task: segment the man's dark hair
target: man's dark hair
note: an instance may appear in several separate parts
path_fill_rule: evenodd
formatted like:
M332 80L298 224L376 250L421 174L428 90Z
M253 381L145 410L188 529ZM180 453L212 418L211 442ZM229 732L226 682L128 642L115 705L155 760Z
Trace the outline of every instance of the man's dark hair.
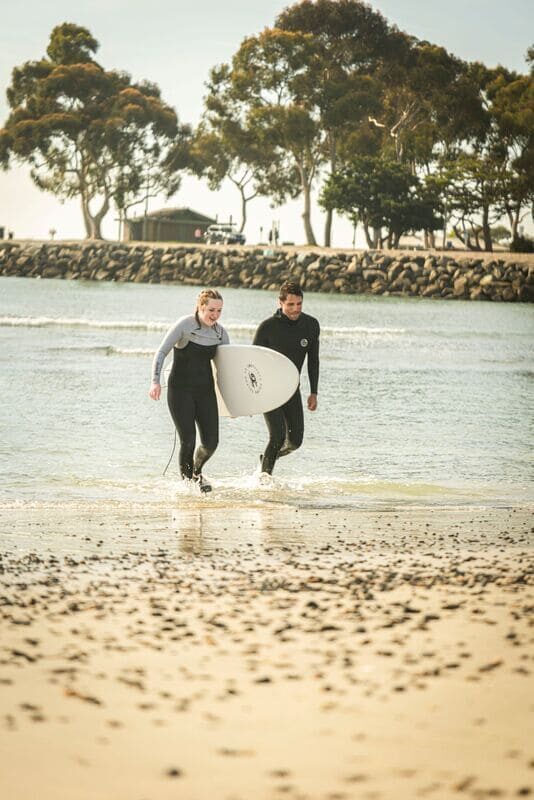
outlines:
M302 297L303 295L303 291L299 283L295 281L285 281L280 288L279 294L279 298L281 301L285 301L288 295L296 295Z

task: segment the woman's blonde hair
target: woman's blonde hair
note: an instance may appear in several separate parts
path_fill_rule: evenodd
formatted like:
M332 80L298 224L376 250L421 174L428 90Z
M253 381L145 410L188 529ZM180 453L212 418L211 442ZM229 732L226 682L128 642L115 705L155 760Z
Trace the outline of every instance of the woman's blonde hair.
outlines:
M208 304L209 300L222 300L222 296L217 290L213 289L203 289L199 294L197 298L197 304L196 306L197 310L204 306Z

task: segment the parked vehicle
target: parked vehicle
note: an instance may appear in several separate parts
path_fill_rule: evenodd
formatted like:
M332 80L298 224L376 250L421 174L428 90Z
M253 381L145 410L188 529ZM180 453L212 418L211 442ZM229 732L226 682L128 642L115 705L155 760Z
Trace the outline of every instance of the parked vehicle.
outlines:
M209 226L204 233L204 239L207 244L245 244L245 236L241 233L237 231L235 225L232 223L217 223Z

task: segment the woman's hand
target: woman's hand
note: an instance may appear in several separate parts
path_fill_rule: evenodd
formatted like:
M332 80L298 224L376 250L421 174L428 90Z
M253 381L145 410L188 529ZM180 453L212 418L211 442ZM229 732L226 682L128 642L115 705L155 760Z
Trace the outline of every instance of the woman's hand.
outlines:
M154 400L158 400L160 399L161 391L161 385L158 383L152 383L151 387L149 391L149 396Z

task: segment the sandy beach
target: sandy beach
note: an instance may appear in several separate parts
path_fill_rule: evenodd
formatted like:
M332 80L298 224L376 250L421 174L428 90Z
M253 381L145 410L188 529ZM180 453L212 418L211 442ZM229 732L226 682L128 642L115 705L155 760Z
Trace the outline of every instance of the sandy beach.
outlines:
M171 510L140 505L128 520L122 508L87 503L79 506L16 505L2 507L0 698L0 795L7 800L165 800L173 798L196 800L399 798L513 798L534 794L532 518L529 509L396 509L376 511L209 507Z

